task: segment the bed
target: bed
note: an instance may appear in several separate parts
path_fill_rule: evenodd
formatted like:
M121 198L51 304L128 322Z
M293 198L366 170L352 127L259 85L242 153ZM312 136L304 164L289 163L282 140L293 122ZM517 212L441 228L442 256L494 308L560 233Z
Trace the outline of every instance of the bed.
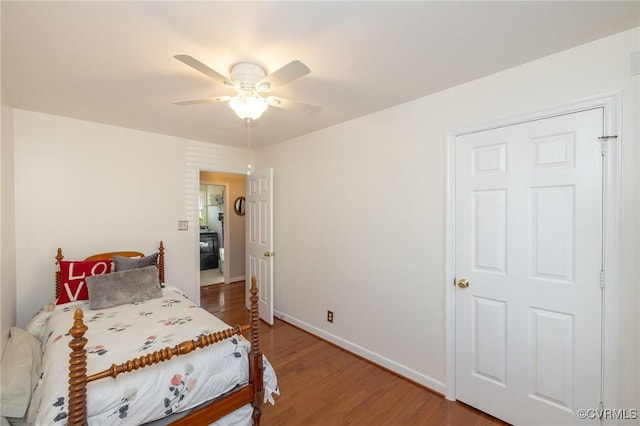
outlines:
M258 301L256 279L252 277L250 325L231 327L193 303L177 288L164 284L164 246L161 242L157 253L148 256L136 251L103 253L91 256L82 261L66 261L60 248L56 257L56 304L43 307L30 322L27 331L39 339L42 350L41 372L31 399L26 419L28 424L45 425L125 424L226 425L260 424L261 403L272 400L278 389L275 373L260 349ZM79 276L83 284L68 285ZM250 342L241 335L250 332Z

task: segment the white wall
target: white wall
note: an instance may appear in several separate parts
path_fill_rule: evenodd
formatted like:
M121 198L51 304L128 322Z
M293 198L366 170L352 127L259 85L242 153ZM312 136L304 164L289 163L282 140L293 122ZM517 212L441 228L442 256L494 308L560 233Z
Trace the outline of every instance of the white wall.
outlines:
M639 406L638 287L639 266L638 179L639 152L638 148L639 76L629 76L629 53L639 49L640 29L634 29L427 97L258 151L256 155L257 168L274 167L275 310L288 320L443 393L445 389L445 257L446 157L447 131L542 110L594 96L617 91L622 91L622 138L623 150L622 274L620 286L624 324L622 340L620 407L633 408ZM336 313L333 325L325 322L328 308Z
M242 173L253 158L253 153L249 151L44 114L14 109L15 158L15 225L17 288L17 324L22 327L40 307L54 298L54 258L57 247L62 247L67 259L83 258L93 253L118 250L138 250L149 254L155 251L160 240L164 241L166 249L166 282L181 288L195 301L200 302L195 273L199 270L198 231L198 175L200 167ZM177 231L177 220L189 220L190 231Z
M0 135L1 139L0 154L0 196L1 201L0 212L0 323L1 334L0 339L0 355L10 328L16 324L16 292L15 241L14 227L15 223L14 206L14 152L12 110L7 106L9 102L6 98L6 90L1 90L1 127Z

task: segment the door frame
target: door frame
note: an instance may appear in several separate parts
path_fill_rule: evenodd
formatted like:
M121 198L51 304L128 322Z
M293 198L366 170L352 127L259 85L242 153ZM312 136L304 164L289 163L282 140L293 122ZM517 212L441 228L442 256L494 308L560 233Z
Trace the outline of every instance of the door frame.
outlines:
M617 139L607 139L603 175L603 240L605 279L602 325L603 353L602 360L602 385L604 390L602 400L605 408L618 408L620 373L620 337L621 321L618 307L621 303L619 292L620 261L621 209L620 191L621 177L621 92L615 92L576 101L545 110L447 131L447 152L445 248L445 330L446 334L445 361L445 397L449 400L456 401L456 379L455 350L456 334L455 311L455 194L455 144L458 136L552 117L597 108L603 108L603 136L617 135Z

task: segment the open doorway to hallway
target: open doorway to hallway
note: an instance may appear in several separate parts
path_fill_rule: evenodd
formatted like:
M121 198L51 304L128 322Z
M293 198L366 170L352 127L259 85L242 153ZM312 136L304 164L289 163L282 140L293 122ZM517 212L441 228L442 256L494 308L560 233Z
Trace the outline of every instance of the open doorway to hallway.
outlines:
M225 194L227 191L227 185L215 185L201 184L199 188L199 227L200 285L203 286L220 283L224 282L224 234L225 212Z
M201 171L199 175L199 215L200 235L198 252L200 268L200 287L204 286L241 281L245 280L245 217L234 210L235 201L245 195L245 175L215 172Z

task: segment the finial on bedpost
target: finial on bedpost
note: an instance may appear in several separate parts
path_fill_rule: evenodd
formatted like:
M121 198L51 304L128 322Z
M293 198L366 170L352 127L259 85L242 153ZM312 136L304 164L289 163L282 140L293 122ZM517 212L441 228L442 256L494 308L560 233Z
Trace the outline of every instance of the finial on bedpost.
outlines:
M260 345L260 329L259 300L256 276L251 276L250 299L250 310L251 332L251 361L250 368L254 370L253 397L253 422L254 426L259 425L261 414L261 410L260 406L263 398L263 363Z
M158 263L159 275L159 279L161 286L163 286L165 282L165 271L164 252L164 248L163 241L160 241L158 252Z
M87 356L85 348L87 340L84 336L88 328L83 321L83 313L81 309L77 309L74 314L74 323L69 332L73 338L68 345L72 350L69 360L69 379L68 422L69 426L82 425L87 425L86 404L87 368Z
M58 247L57 251L57 255L55 257L56 261L55 280L55 298L58 299L60 295L61 280L60 263L61 261L64 257L62 253L62 249Z

